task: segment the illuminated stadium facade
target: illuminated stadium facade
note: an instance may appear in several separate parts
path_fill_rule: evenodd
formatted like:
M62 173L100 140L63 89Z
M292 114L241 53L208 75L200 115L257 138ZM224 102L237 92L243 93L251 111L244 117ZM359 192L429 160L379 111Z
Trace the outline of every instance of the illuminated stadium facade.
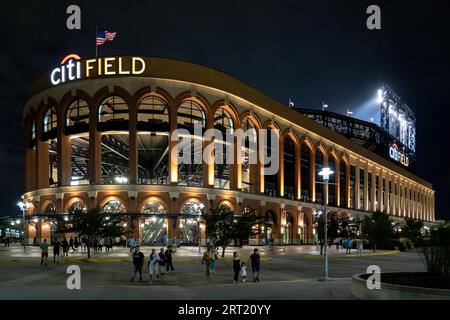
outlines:
M408 217L434 222L434 192L430 184L399 165L342 135L287 107L249 86L224 73L202 66L170 59L149 57L105 57L83 60L76 55L69 55L58 66L35 81L23 110L26 146L26 191L22 198L30 203L27 215L26 239L51 239L55 216L66 215L73 208L91 208L99 205L105 212L121 210L126 224L135 232L132 236L145 244L157 243L165 233L168 239L176 238L183 243L198 243L199 238L205 240L204 225L200 215L221 204L227 205L236 216L247 210L254 210L260 218L260 234L249 240L250 244L261 244L264 239L273 238L275 243L293 244L314 243L315 231L314 212L322 210L324 201L323 186L318 171L327 165L335 172L330 178L329 211L357 218L373 211L385 211L399 220ZM222 132L242 128L254 134L245 139L257 140L259 130L266 129L275 134L279 142L279 169L275 174L263 175L264 164L249 164L249 143L233 144L234 151L243 155L243 163L222 164L214 163L180 164L169 155L177 154L176 143L169 138L176 129L185 129L192 135L194 125L201 126L202 130L215 128ZM200 145L204 149L215 140L203 139Z

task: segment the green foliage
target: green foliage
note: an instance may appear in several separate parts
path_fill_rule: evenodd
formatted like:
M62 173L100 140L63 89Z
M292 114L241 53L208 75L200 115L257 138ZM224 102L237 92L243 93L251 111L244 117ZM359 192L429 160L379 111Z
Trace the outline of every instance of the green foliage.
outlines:
M392 240L392 243L396 248L397 246L400 251L406 251L406 250L414 248L414 244L410 239L405 237L400 237L402 238Z
M242 215L235 218L236 222L234 225L233 229L234 233L234 237L239 240L240 245L242 246L243 240L246 239L250 238L251 236L255 235L256 231L252 228L256 223L257 219L255 211L245 211Z
M361 229L362 237L368 239L373 248L374 253L379 245L383 247L390 243L394 235L392 226L390 218L388 214L383 212L374 212L369 216L365 216L363 220L361 225Z
M222 249L222 257L224 256L225 250L230 244L233 239L235 238L235 234L233 230L235 224L234 219L233 212L231 212L227 206L219 206L219 207L210 209L210 214L203 215L206 223L206 233L207 237L212 237L217 239L217 243Z
M90 256L90 244L92 240L101 238L121 236L126 232L125 228L120 225L124 218L122 213L118 212L113 212L103 213L101 210L98 206L94 208L87 211L87 212L81 209L76 209L70 212L70 222L67 222L64 232L70 232L78 234L79 237L87 239L88 259Z
M447 223L431 230L429 238L425 240L425 245L419 248L418 250L421 256L423 262L426 268L429 273L437 275L441 275L447 277L449 276L450 260L450 223Z
M209 214L203 216L206 223L206 236L214 238L217 240L217 244L222 248L222 257L223 257L226 249L234 239L239 239L241 244L243 240L248 238L256 232L252 227L256 224L257 219L255 211L246 211L240 216L234 216L227 206L219 206L216 208L211 209Z
M402 228L401 235L403 237L408 238L417 246L421 239L421 230L423 227L423 221L413 219L409 218L405 218L405 220Z

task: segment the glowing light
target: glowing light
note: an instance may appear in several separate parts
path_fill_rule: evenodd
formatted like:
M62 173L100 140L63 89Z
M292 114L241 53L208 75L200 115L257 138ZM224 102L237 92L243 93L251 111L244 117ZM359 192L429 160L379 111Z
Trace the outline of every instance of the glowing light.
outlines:
M64 220L67 221L69 220L68 217L64 217Z
M329 180L329 176L334 173L329 167L326 167L322 169L318 174L321 176L323 176L324 181Z
M121 184L127 184L128 182L128 178L121 176L117 176L119 177L115 177L115 179L116 183Z
M21 220L20 222L20 219L18 219L14 222L17 224L20 224Z
M124 222L123 227L127 227L127 223L125 223Z
M384 101L383 95L383 91L382 89L378 89L377 94L377 102L378 104L382 104Z

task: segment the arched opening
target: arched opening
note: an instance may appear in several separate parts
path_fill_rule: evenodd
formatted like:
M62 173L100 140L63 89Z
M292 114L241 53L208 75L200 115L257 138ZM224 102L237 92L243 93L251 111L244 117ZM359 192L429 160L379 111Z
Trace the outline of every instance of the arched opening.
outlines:
M317 203L322 204L324 203L325 199L324 191L323 178L319 173L320 172L321 172L324 166L324 155L320 149L317 149L315 153L315 183L316 181L315 188L316 192L315 197Z
M89 132L89 108L88 104L85 100L81 99L76 99L67 109L65 119L66 119L65 130L67 135L84 132Z
M337 186L336 182L338 178L339 177L336 177L337 173L336 170L338 162L338 160L332 155L329 159L328 166L332 172L335 172L329 176L328 197L328 202L330 206L336 206L337 204L337 193L336 195Z
M146 96L139 102L138 107L138 175L140 184L168 184L169 145L169 134L170 130L169 119L169 108L166 102L158 97L154 96Z
M231 116L223 107L216 110L214 117L214 128L221 133L221 139L215 139L214 142L215 155L214 162L214 188L230 189L230 163L232 159L227 159L230 152L229 148L234 148L234 143L227 144L227 141L233 141L228 137L233 137L234 129L234 124Z
M118 130L128 130L129 118L129 108L127 104L124 99L119 96L114 95L107 98L103 100L98 109L98 127L99 131Z
M44 140L46 140L52 138L56 138L56 132L58 124L57 123L57 116L56 109L54 106L50 106L45 113L43 120L43 126Z
M168 224L166 214L167 216L167 211L165 207L161 202L155 200L151 200L145 203L141 211L142 216L139 222L140 236L140 241L141 245L153 245L158 243L162 244L166 243L167 237L167 230Z
M198 244L201 240L201 223L203 211L205 207L203 203L195 200L185 202L180 209L179 225L181 236L181 242L191 244Z
M266 140L264 156L265 158L264 163L265 170L269 170L269 168L274 166L273 161L279 161L279 147L277 151L274 144L279 143L279 134L278 130L271 127L267 128ZM268 174L264 173L264 181L265 195L275 197L279 196L279 169L274 173Z
M348 187L347 180L348 171L347 173L348 168L345 162L344 161L340 161L339 180L340 178L340 195L339 193L340 201L340 206L346 208L348 207L347 191Z
M256 192L256 186L258 179L259 174L257 161L258 157L257 141L257 132L255 123L248 117L245 117L241 123L241 128L244 132L244 137L243 142L241 146L241 160L242 158L241 175L242 191L247 192Z
M120 200L112 199L114 200L109 200L102 205L101 210L102 212L107 214L110 213L126 213L126 208L122 201Z
M300 148L301 158L301 200L307 202L311 202L312 195L310 190L311 184L311 151L306 143L302 143Z
M291 136L287 135L284 140L283 156L284 170L283 175L284 185L284 197L290 199L295 199L296 166L296 147L294 141Z
M77 210L84 211L82 212L87 212L87 206L84 202L80 200L75 200L77 201L74 201L68 205L68 212L71 213Z
M199 186L203 186L203 135L206 124L206 120L205 113L200 105L191 100L186 100L180 104L177 113L177 127L189 131L189 137L179 137L186 143L178 150L180 159L182 159L178 166L178 185ZM196 128L201 137L195 136L195 128Z
M58 157L57 134L57 125L58 127L56 109L54 106L50 106L45 113L42 124L43 132L43 141L48 142L48 152L49 160L48 164L49 168L48 174L49 184L50 187L58 187L58 172L59 168L58 163Z

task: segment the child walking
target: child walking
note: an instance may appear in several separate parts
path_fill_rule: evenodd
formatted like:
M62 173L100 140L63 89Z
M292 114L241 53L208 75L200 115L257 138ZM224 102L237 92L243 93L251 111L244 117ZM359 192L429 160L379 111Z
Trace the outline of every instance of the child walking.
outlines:
M241 280L242 282L246 282L246 270L247 266L246 266L245 262L242 262L240 270L240 274Z

